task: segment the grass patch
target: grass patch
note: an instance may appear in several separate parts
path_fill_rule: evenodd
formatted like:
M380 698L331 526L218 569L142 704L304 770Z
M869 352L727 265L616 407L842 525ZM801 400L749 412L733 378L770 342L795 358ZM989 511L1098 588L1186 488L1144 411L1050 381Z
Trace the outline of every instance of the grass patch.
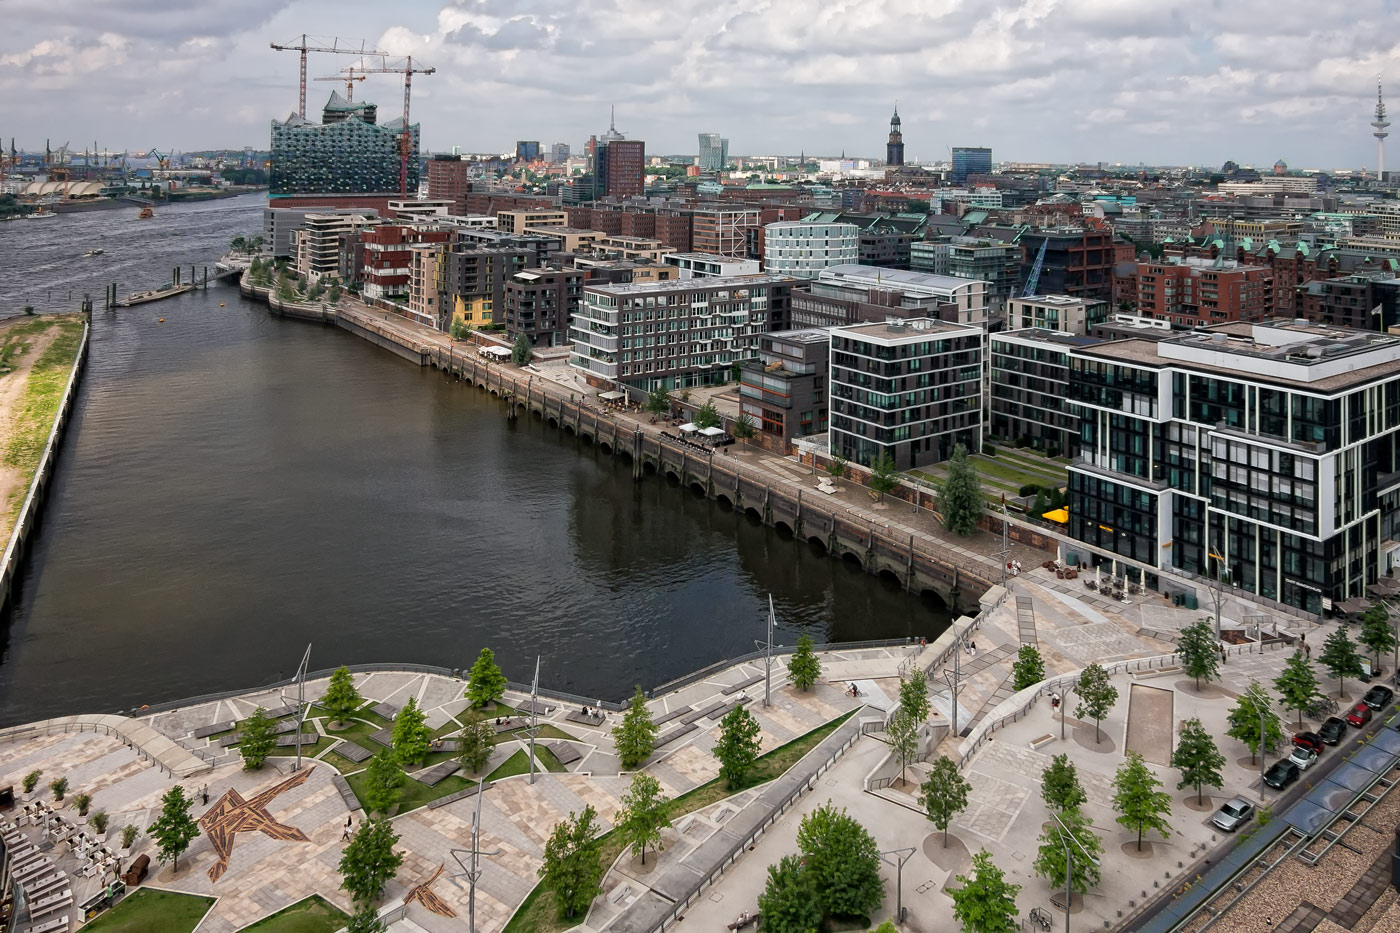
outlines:
M343 928L349 919L347 915L317 895L313 895L243 929L242 933L316 933L332 933Z
M322 756L319 760L332 766L345 775L354 773L364 769L366 763L357 763L336 752L332 751Z
M474 786L476 782L452 774L432 788L408 776L401 790L398 813L401 814L423 806L437 799ZM366 773L364 770L344 776L364 808L364 789L366 785Z
M521 750L516 752L487 776L486 781L493 781L516 775L529 773L529 761L528 752Z
M330 748L335 740L327 737L322 737L309 744L304 741L300 751L304 758L313 757ZM295 756L297 752L296 746L279 747L272 748L270 756Z
M548 771L557 773L562 772L566 772L566 768L548 748L537 746L536 751L536 758Z
M5 443L3 461L6 466L18 469L25 479L11 494L8 512L11 527L27 493L29 484L49 437L81 340L83 324L77 317L64 316L22 325L18 329L29 333L52 327L58 331L54 340L35 361L15 410L10 434Z
M95 933L188 933L195 928L214 902L213 898L203 897L145 888L125 897L114 907L83 927L84 931Z

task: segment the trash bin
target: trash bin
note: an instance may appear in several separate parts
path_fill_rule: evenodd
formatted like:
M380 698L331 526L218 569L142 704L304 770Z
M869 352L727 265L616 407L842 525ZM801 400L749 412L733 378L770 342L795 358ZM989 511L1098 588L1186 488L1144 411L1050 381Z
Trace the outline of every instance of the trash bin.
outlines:
M1198 609L1198 603L1196 595L1193 593L1187 593L1185 597L1186 608L1193 611Z
M1078 557L1076 552L1066 552L1066 562L1069 567L1078 567Z

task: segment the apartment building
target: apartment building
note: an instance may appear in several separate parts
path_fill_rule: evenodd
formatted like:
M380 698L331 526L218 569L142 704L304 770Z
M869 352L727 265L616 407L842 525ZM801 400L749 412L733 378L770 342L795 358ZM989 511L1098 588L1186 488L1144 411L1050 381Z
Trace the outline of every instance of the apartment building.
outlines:
M809 223L802 221L784 221L768 224L763 228L764 236L763 260L765 272L805 278L816 278L820 271L828 266L851 264L858 260L860 229L852 224Z
M551 347L563 345L566 341L570 321L581 305L585 274L582 270L553 267L541 267L517 272L504 283L504 322L508 336L513 340L522 333L536 346Z
M447 331L455 320L473 328L499 322L504 312L505 285L517 272L539 265L536 252L521 248L488 248L457 243L449 247L438 259L439 327Z
M873 267L855 264L828 267L820 271L812 288L814 295L826 294L835 297L865 297L878 290L899 296L896 304L910 303L925 305L933 302L939 310L935 316L954 323L985 325L988 315L988 283L984 281Z
M1138 262L1137 267L1137 313L1183 327L1206 326L1236 321L1260 320L1268 314L1273 305L1274 273L1269 267L1244 265L1234 260L1188 257L1168 262Z
M756 209L721 207L697 208L692 214L692 252L706 253L740 260L756 254L752 249L760 225L760 211Z
M338 275L340 268L340 257L344 242L379 224L379 219L373 214L329 213L305 213L300 216L301 225L290 232L290 248L295 259L295 267L298 273L313 282L325 275Z
M393 224L383 224L360 233L364 251L361 271L362 293L366 299L388 299L407 302L412 268L412 247L419 244L445 244L451 240L452 232L444 229Z
M680 270L680 278L725 277L760 274L760 263L755 259L735 258L713 254L689 252L687 253L668 253L663 255L663 262Z
M1068 409L1067 402L1070 350L1098 342L1095 338L1036 327L989 334L990 372L987 411L989 434L1009 444L1023 442L1053 457L1079 451L1079 414Z
M1036 328L1079 335L1087 334L1095 326L1108 320L1110 313L1109 302L1059 295L1042 295L1011 299L1006 308L1006 327L1009 331Z
M529 227L569 227L569 215L567 211L530 209L531 210L505 210L496 212L496 228L504 232L514 234L525 233Z
M830 337L827 330L818 328L775 332L759 336L758 356L742 364L739 389L741 413L749 418L757 430L756 441L767 449L786 455L794 438L824 433L828 426L828 394Z

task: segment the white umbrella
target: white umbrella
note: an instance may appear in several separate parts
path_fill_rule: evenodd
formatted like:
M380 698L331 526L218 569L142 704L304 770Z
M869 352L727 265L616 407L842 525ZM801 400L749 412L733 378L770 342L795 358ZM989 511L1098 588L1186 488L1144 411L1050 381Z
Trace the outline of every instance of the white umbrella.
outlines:
M1100 585L1101 581L1101 565L1095 565L1095 584L1096 586Z

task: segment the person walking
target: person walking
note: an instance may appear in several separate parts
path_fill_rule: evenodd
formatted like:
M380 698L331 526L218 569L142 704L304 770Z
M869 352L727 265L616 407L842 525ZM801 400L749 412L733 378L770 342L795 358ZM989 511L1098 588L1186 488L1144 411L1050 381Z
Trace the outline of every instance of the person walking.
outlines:
M353 824L353 816L347 816L347 820L343 830L342 841L350 839L351 835L351 831Z

